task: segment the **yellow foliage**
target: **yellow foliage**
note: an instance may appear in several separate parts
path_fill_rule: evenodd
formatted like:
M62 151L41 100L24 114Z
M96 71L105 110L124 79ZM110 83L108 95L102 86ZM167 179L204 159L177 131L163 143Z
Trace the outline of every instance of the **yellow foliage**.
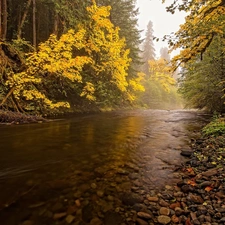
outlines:
M150 80L157 81L160 83L164 90L168 92L170 91L170 87L171 85L175 85L176 83L175 79L172 77L173 75L172 69L165 60L161 58L162 59L156 60L150 60L149 62Z

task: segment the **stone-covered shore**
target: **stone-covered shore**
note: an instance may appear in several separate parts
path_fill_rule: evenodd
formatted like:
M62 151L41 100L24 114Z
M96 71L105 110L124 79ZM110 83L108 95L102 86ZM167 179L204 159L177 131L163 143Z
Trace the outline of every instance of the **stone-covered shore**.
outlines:
M137 183L138 177L133 178L123 170L119 171L120 177L116 178L119 183L126 177L132 180L134 184L130 192L125 192L113 183L110 184L110 188L102 189L101 184L102 180L99 178L89 184L83 184L77 189L68 188L68 181L62 181L58 184L51 184L56 188L64 189L60 195L53 200L42 202L29 206L29 216L20 225L52 224L67 225L67 224L76 225L157 225L164 224L175 225L220 225L225 224L225 171L224 167L225 161L225 137L220 136L216 138L210 137L193 140L191 145L193 152L185 164L175 170L180 174L180 178L176 185L172 186L166 185L163 190L155 190L147 191L144 186L134 185ZM117 195L114 191L108 192L115 189L121 194ZM137 168L129 167L137 172ZM94 173L101 173L101 171L94 171ZM111 176L106 179L110 180ZM80 170L79 174L83 174Z
M192 140L192 148L193 152L185 165L181 170L183 174L182 179L177 184L177 186L173 187L168 186L160 193L152 199L152 197L149 198L151 207L147 207L151 211L150 215L153 222L149 221L145 221L147 216L137 213L138 218L136 223L142 225L153 224L165 224L194 225L220 225L225 224L225 165L225 136L220 136L218 137L207 137L196 140Z
M31 115L24 113L14 112L6 110L0 110L0 124L18 124L31 123L35 123L40 122L47 121L46 119L40 116Z

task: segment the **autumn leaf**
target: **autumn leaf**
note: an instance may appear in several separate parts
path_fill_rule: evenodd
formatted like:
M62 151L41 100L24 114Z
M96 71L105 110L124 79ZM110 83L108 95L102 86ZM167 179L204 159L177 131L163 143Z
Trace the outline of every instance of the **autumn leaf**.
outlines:
M209 186L208 185L205 189L205 191L210 192L213 188Z
M190 220L190 218L188 218L185 223L185 225L193 225Z
M188 180L187 184L188 184L192 186L196 186L196 182L193 180Z

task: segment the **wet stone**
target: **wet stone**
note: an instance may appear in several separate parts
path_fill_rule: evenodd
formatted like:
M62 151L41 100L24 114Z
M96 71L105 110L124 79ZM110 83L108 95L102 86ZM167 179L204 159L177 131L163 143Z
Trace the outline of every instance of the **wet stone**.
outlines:
M137 224L140 225L148 225L148 222L142 219L138 218L137 217L136 222Z
M147 197L148 201L153 202L158 202L159 198L155 196L149 196Z
M116 212L110 212L110 211L106 213L104 220L104 225L111 225L120 224L122 222L122 218L120 214Z
M170 210L169 209L165 207L161 207L159 211L160 214L163 215L169 216L170 214Z
M102 225L103 224L102 220L101 220L97 217L93 218L90 222L90 225Z
M147 220L152 218L152 215L149 214L145 212L139 212L138 211L137 216L144 219L148 219Z
M67 215L67 217L65 219L68 224L70 224L74 221L75 217L71 215Z
M158 221L160 224L164 224L165 225L170 223L171 222L171 218L167 216L163 215L159 215L161 216L158 216Z

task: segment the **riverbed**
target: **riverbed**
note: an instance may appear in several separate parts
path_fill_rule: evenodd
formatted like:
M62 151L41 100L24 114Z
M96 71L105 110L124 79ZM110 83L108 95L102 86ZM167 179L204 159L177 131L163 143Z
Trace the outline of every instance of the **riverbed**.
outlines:
M187 159L180 155L181 150L190 148L190 139L198 137L199 131L206 122L208 116L201 112L190 110L134 110L88 115L81 115L52 121L48 123L1 126L0 131L1 138L0 145L0 224L9 225L22 225L81 224L104 224L108 225L125 224L131 224L135 222L134 216L137 204L148 205L147 199L167 185L174 185L181 177L176 171Z

